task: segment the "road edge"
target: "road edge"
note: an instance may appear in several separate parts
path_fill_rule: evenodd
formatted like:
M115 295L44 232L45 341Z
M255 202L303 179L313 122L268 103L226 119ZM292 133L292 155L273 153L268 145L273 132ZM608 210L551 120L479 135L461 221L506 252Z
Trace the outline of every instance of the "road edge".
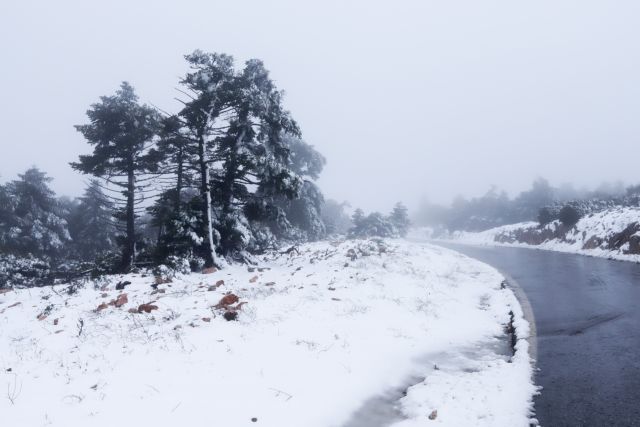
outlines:
M535 368L537 364L537 331L534 313L530 302L524 290L515 279L503 271L492 266L491 267L495 269L503 276L508 287L514 294L522 309L524 318L529 324L529 335L526 339L529 345L529 355Z
M419 244L424 243L438 246L445 249L450 250L467 257L473 259L478 262L489 266L497 271L505 280L508 287L514 294L523 311L523 316L529 324L529 335L526 339L529 345L529 356L532 362L534 373L537 365L537 357L538 353L537 340L537 331L534 313L530 302L524 290L514 278L505 272L492 265L461 253L454 248L448 247L446 243L461 244L465 243L442 241L436 239L432 240L423 240L415 238L409 238L408 241Z

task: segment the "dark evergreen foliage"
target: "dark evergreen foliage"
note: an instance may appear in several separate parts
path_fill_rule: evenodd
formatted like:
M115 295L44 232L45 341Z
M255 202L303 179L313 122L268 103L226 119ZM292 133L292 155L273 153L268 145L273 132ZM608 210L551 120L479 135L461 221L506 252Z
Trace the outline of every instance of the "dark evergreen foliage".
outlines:
M573 227L579 221L582 216L582 214L577 207L570 205L565 205L559 212L559 219L565 226L569 227Z
M540 225L543 226L550 223L555 220L559 219L560 209L553 206L545 206L539 210L537 219Z

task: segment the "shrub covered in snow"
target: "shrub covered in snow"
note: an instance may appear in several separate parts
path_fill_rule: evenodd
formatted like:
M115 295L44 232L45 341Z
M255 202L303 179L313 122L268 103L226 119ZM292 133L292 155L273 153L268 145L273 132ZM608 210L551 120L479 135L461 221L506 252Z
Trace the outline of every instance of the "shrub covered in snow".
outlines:
M19 257L9 254L5 254L0 257L0 288L5 287L39 286L53 283L53 278L51 275L51 267L49 262L32 256L24 257Z
M582 214L577 207L570 205L566 205L559 211L558 218L562 224L568 227L573 227L579 221L582 216Z

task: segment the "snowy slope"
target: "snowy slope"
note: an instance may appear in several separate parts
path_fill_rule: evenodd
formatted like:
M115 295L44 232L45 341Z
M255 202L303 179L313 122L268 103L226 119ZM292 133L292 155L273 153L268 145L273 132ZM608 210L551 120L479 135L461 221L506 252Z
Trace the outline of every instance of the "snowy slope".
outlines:
M617 207L589 215L581 219L576 226L565 232L559 222L555 221L540 229L535 221L504 226L477 233L465 232L456 232L451 234L450 238L464 243L486 245L504 245L526 247L533 247L541 249L581 254L614 259L640 262L640 254L634 253L628 241L619 246L611 246L611 241L626 230L633 229L633 225L640 222L640 208L634 207ZM632 231L626 240L633 239L640 241L640 232ZM542 236L542 242L534 242L538 236Z
M154 276L137 275L110 277L68 295L65 286L12 291L0 295L0 410L2 426L215 426L380 426L379 420L361 421L373 413L367 405L372 401L388 405L396 426L527 426L534 389L526 339L518 339L516 356L505 355L504 328L513 310L519 338L527 338L528 325L511 290L501 288L502 277L492 268L448 250L398 241L383 242L360 241L304 245L290 255L273 254L262 258L259 271L236 265L211 273L179 276L153 290ZM237 321L225 321L219 301L233 292L243 304ZM396 404L383 396L390 391L409 387L405 397ZM136 309L146 302L158 307L147 314ZM117 309L111 302L125 293L127 302ZM122 291L113 289L122 279L133 282ZM104 302L107 308L95 311Z

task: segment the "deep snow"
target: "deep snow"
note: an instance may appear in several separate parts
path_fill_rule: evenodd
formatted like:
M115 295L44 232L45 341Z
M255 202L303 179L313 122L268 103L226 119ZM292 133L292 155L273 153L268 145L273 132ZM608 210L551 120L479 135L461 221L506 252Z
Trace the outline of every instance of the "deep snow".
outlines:
M210 274L179 275L153 293L154 276L137 274L110 277L87 285L71 296L66 293L66 286L12 291L0 295L0 421L1 426L209 426L319 426L393 425L397 427L442 425L455 426L527 426L535 391L526 338L530 329L512 292L501 285L503 279L495 269L454 252L433 246L396 241L323 242L305 245L288 255L266 255L254 271L238 264ZM225 321L221 309L214 307L224 295L233 292L244 304L236 321ZM503 344L510 310L514 313L519 338L513 358ZM367 419L372 403L387 407L392 416ZM129 302L118 308L111 306L96 312L98 305L115 299L124 292ZM159 308L149 313L129 312L149 301ZM113 289L122 279L133 282L122 291ZM225 283L213 289L221 279Z

